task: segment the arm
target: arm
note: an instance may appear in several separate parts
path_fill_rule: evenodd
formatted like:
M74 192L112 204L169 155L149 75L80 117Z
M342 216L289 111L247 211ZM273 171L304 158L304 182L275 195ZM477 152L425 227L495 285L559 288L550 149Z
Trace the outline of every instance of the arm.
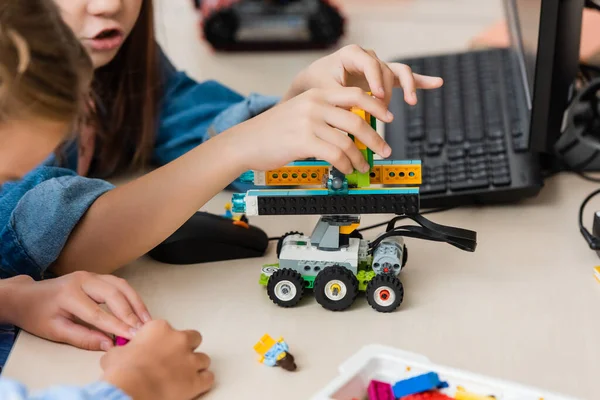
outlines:
M145 254L161 242L183 224L198 209L248 168L237 160L242 160L244 149L240 148L234 139L235 135L218 135L172 162L138 179L105 193L93 203L72 233L57 261L52 268L57 274L65 274L84 267L86 270L99 273L109 273Z
M131 400L131 398L118 388L109 383L100 381L80 388L67 386L59 386L46 390L35 393L29 392L25 386L12 380L4 379L0 379L0 398L4 399L19 400Z

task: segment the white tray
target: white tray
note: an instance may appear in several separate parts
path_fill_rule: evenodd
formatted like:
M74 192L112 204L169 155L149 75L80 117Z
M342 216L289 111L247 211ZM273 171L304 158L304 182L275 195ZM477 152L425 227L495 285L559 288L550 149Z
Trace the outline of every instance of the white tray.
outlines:
M452 398L458 386L469 392L485 396L493 395L499 400L582 400L525 386L435 364L425 357L421 355L379 345L370 345L363 348L340 366L338 376L317 394L313 396L311 400L366 400L368 387L371 380L377 380L393 385L400 380L430 372L436 372L439 376L440 380L448 382L449 387L440 391Z

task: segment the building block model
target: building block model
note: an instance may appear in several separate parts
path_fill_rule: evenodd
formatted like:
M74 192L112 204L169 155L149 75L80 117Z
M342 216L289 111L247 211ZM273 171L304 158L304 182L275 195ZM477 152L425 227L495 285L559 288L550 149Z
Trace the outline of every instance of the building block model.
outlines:
M346 176L328 163L320 160L308 160L298 161L272 171L249 171L242 175L241 181L263 187L232 195L232 213L252 216L271 215L321 215L310 236L297 232L289 232L279 239L277 246L278 263L263 265L259 283L266 287L269 298L280 307L292 307L298 304L306 290L313 290L316 301L324 308L333 311L341 311L351 306L360 292L365 292L369 305L378 312L392 312L403 302L403 286L398 276L407 261L407 250L403 236L448 243L464 251L476 251L476 232L435 224L419 214L419 185L421 181L421 162L417 160L374 160L372 151L354 137L350 136L372 168L365 174L356 171ZM364 240L358 230L361 214L394 214L398 216L388 223L387 230L372 241ZM363 110L352 109L375 129L377 120ZM406 225L394 227L399 219L411 219L421 226Z
M293 355L289 353L289 347L282 337L276 341L266 333L254 346L255 351L260 355L259 362L272 367L279 366L288 371L295 371L297 368Z

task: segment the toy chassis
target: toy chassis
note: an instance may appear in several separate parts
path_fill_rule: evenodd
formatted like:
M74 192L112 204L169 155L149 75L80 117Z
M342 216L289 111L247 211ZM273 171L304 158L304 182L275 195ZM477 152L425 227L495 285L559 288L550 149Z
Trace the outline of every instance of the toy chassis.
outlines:
M462 250L473 252L476 247L476 232L435 224L419 214L418 187L389 187L401 185L421 183L421 161L373 160L371 151L357 140L353 139L371 166L370 172L344 175L325 162L314 160L296 162L277 170L264 172L248 171L241 180L260 186L278 186L284 189L252 190L245 193L233 195L233 212L248 215L322 215L311 235L307 236L299 232L289 232L279 239L277 247L278 263L263 265L259 282L266 287L268 295L273 302L283 308L297 305L307 290L313 290L316 301L327 310L342 311L351 306L360 292L365 292L370 307L380 312L392 312L402 303L404 295L403 285L398 277L407 262L408 253L403 236L448 243ZM372 241L365 240L356 229L360 223L360 214L371 214L390 213L398 215L389 222L385 232ZM407 217L421 226L409 225L395 227L396 222ZM360 109L354 111L375 127L375 119ZM320 189L285 189L294 185L321 185ZM383 187L370 187L381 183Z

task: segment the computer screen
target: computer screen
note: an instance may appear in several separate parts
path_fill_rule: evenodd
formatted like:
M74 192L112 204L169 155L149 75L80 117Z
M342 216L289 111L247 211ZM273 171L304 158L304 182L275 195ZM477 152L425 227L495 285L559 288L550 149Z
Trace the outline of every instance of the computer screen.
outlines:
M560 135L564 110L568 105L572 90L577 74L582 15L584 0L504 0L511 41L511 48L515 50L516 59L523 82L525 101L530 112L529 137L529 149L534 152L553 153L553 147Z
M542 0L515 0L515 21L520 34L520 41L521 53L523 57L523 65L526 75L526 88L528 92L528 98L530 99L534 90L534 83L536 64L538 49Z

